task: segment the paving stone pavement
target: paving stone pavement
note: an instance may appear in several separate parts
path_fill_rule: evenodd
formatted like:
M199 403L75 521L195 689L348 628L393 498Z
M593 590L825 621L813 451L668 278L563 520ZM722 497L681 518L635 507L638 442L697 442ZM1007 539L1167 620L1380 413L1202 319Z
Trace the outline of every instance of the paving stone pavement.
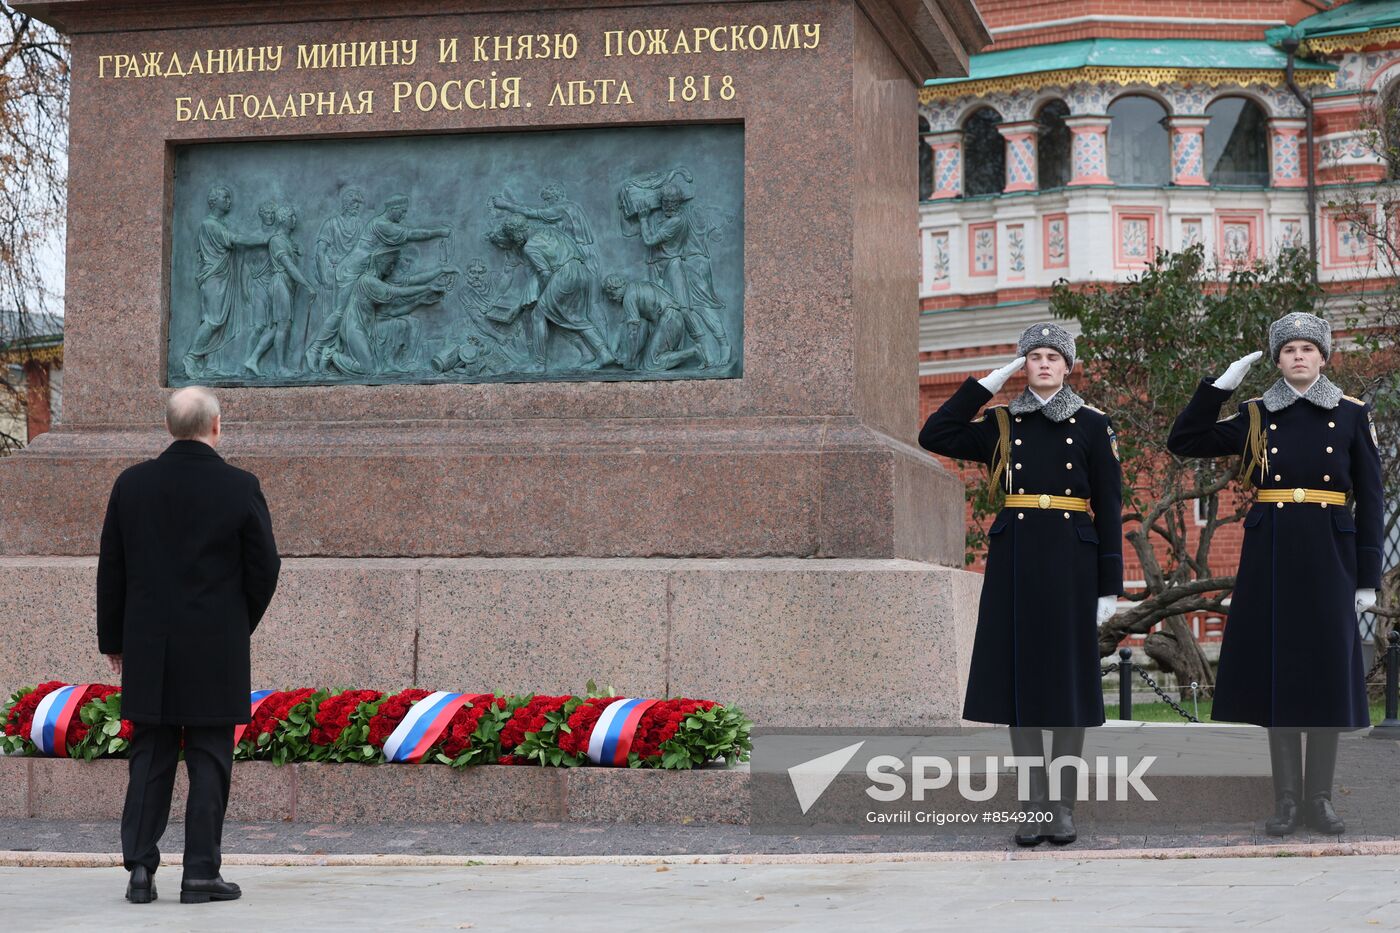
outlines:
M472 930L495 933L565 929L572 931L824 931L925 931L975 925L979 933L1004 930L1206 930L1251 929L1307 931L1395 929L1400 920L1400 855L1317 858L1080 861L1064 860L846 864L465 866L461 867L241 867L225 873L244 887L244 899L229 904L179 905L178 872L158 873L158 902L131 906L121 899L125 875L119 868L0 868L0 909L8 931L141 930L235 931L260 930Z
M284 854L317 855L378 854L442 856L503 855L549 856L838 853L901 852L993 852L1014 850L1009 831L981 834L780 836L751 834L747 827L715 824L500 823L484 824L415 823L350 825L272 822L226 824L223 841L225 854ZM1263 834L1261 822L1157 827L1082 827L1078 849L1161 849L1269 845L1281 841ZM116 853L120 848L117 821L0 820L0 852ZM1305 831L1288 838L1290 843L1303 844L1395 841L1395 836L1348 833L1338 838ZM183 823L170 823L162 843L162 852L178 855L183 847Z

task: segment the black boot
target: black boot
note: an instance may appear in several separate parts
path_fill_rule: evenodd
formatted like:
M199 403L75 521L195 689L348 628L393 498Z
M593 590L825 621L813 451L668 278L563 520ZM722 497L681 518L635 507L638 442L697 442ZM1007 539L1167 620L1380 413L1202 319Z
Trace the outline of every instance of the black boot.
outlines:
M1051 795L1054 799L1053 806L1054 817L1046 830L1045 836L1052 844L1065 845L1075 842L1077 837L1073 816L1077 795L1078 766L1074 767L1052 768ZM1064 727L1053 730L1053 761L1069 757L1082 758L1085 730L1078 727Z
M1029 768L1029 798L1024 801L1018 800L1019 809L1028 814L1028 818L1019 822L1013 837L1018 846L1029 847L1037 845L1045 838L1043 832L1047 825L1045 821L1035 819L1035 815L1048 812L1048 779L1044 765ZM1043 736L1040 729L1032 727L1010 727L1013 754L1021 758L1044 758Z
M225 901L238 899L242 894L238 885L223 880L221 876L217 875L211 879L182 879L180 900L182 904L206 903L212 901Z
M132 903L149 903L157 900L157 893L152 874L144 865L138 865L131 871L125 898Z
M1299 823L1299 808L1302 792L1302 758L1301 733L1295 730L1268 728L1268 734L1272 774L1276 804L1275 815L1265 821L1265 832L1272 836L1284 836L1294 833Z
M1334 810L1331 799L1331 792L1334 776L1338 745L1338 731L1330 729L1308 730L1306 748L1306 763L1304 788L1305 818L1309 827L1322 834L1337 835L1345 832L1345 823Z
M1071 797L1067 800L1061 801L1053 804L1053 811L1054 815L1047 829L1046 838L1054 845L1066 845L1077 841L1077 832L1073 818L1075 799Z
M1043 834L1049 824L1041 816L1049 811L1050 805L1048 799L1048 777L1043 767L1033 767L1029 774L1030 796L1028 800L1020 803L1021 810L1028 815L1018 825L1013 839L1018 846L1029 847L1037 845L1047 837Z

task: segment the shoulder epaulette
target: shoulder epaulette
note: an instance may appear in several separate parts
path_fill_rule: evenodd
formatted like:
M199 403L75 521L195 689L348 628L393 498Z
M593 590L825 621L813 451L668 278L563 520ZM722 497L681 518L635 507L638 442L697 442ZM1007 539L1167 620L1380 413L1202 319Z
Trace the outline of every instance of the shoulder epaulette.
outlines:
M1355 397L1343 394L1343 398L1356 404L1364 407L1367 403L1363 400Z
M995 406L990 406L984 409L982 413L974 419L972 423L980 423L986 420L988 414L992 414L998 409L1003 409L1008 406L1003 405L999 405Z
M1104 411L1086 403L1081 406L1102 415L1107 415Z

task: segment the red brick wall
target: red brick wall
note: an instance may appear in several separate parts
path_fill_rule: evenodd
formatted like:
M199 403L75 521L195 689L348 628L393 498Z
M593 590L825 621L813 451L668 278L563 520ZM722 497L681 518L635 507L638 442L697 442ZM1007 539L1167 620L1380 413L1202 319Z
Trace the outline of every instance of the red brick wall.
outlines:
M49 431L51 426L50 385L50 365L31 361L24 364L27 386L26 412L27 418L27 442L32 442L35 437Z

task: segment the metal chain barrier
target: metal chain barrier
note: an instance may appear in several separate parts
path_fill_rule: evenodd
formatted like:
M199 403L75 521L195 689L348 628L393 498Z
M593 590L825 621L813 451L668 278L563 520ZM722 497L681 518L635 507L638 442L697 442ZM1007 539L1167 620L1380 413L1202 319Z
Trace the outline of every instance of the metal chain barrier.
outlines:
M1142 666L1129 663L1128 668L1139 677L1172 709L1185 720L1195 723L1201 723L1199 719L1187 711L1167 694L1146 672ZM1123 669L1124 665L1119 662L1113 662L1101 668L1100 673L1101 678Z
M1179 704L1169 697L1165 691L1148 675L1142 666L1135 665L1134 670L1143 681L1168 705L1183 718L1194 723L1201 723L1198 718L1184 710Z
M1143 666L1127 662L1127 667L1154 691L1160 699L1185 720L1194 723L1202 722L1197 717L1188 712L1165 692L1146 671ZM1372 666L1363 677L1363 684L1370 686L1374 677L1386 669L1388 651L1379 651ZM1099 669L1101 678L1124 669L1124 663L1113 662ZM1122 693L1126 704L1128 693L1125 686ZM1126 648L1120 653L1126 656Z

